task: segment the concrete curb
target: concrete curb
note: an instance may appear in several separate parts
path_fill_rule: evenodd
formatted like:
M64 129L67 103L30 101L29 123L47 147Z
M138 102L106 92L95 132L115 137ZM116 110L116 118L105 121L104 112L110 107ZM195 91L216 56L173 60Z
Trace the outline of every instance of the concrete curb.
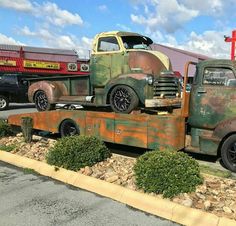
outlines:
M195 226L236 226L236 221L227 218L215 216L216 215L199 210L183 206L159 197L155 197L135 191L110 183L72 171L61 168L56 168L45 163L24 157L9 153L4 151L0 151L0 160L19 167L32 169L42 175L47 176L60 181L98 194L115 200L121 202L138 209L149 213L184 225Z

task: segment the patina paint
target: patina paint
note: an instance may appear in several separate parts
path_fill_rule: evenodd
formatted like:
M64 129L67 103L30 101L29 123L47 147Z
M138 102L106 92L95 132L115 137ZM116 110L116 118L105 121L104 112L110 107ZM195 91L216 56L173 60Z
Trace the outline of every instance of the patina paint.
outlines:
M146 99L151 99L154 97L153 84L147 86L146 79L148 75L152 75L155 80L160 77L162 71L171 70L171 64L169 58L161 52L143 49L126 49L123 44L121 36L130 35L138 35L138 34L127 32L105 32L96 36L94 40L93 46L93 50L90 62L91 76L91 83L95 91L95 98L96 104L101 104L101 98L103 101L103 105L109 104L109 95L113 87L117 85L126 85L130 86L134 90L135 90L142 104L144 104ZM113 38L117 40L117 44L119 45L119 49L112 51L104 51L98 50L98 44L100 38L106 38L108 37ZM100 97L96 99L96 88L104 88L104 94L103 98L99 92ZM136 74L142 75L143 79L135 78ZM129 77L137 81L128 80ZM125 80L121 80L120 78L125 78Z
M148 122L148 148L151 149L155 149L157 148L161 150L169 149L172 150L180 150L184 148L185 138L185 118L178 115L165 115L161 116L151 116L149 121Z
M155 76L155 77L159 77L161 71L169 70L171 69L170 65L168 65L166 66L163 61L156 56L157 55L152 54L153 51L143 50L144 51L138 50L133 50L129 52L129 67L134 70L136 67L136 69L140 68L142 73L151 74Z
M184 147L185 119L180 116L163 115L163 116L143 114L122 114L103 112L98 112L84 111L80 110L76 111L61 110L59 111L53 111L32 113L13 115L8 118L8 124L21 126L21 118L27 116L33 119L33 125L34 129L58 133L62 122L66 119L72 119L78 126L80 130L80 134L99 136L104 141L138 147L153 149L159 148L161 151L167 148L175 150L179 150Z
M204 68L214 67L221 68L230 68L236 75L234 65L236 64L231 61L227 60L213 60L201 63L198 67L198 72L196 82L192 87L190 99L190 113L189 122L191 126L199 128L213 129L222 121L234 117L236 112L236 86L228 87L229 86L212 85L208 85L202 84L203 77L203 72Z

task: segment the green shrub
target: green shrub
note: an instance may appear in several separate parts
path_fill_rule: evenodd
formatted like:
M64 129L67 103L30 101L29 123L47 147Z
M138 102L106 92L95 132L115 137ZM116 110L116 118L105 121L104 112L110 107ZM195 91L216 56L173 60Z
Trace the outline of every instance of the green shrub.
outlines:
M203 178L201 176L198 162L190 157L186 154L182 152L168 151L170 150L163 151L155 150L157 151L148 152L143 155L139 157L134 167L134 171L136 180L136 184L138 188L142 189L146 192L153 192L159 194L163 194L163 197L167 198L171 198L178 194L182 193L195 191L197 185L201 184L203 182Z
M4 137L8 136L13 135L13 132L10 125L9 124L8 125L6 121L1 119L0 122L0 137Z
M0 145L0 150L3 151L9 152L13 151L16 147L16 145Z
M87 166L91 166L98 162L102 161L111 156L110 152L102 141L95 137L89 136L85 136L81 135L79 136L64 137L57 141L54 147L50 149L46 157L47 163L57 166L72 170L78 170L83 167Z

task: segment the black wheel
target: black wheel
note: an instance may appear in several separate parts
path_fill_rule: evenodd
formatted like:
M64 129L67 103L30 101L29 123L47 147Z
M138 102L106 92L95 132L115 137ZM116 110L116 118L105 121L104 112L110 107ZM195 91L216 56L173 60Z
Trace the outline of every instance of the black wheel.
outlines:
M137 107L139 103L139 99L137 95L133 89L127 86L123 85L119 85L115 87L114 88L111 92L110 97L110 103L111 107L114 112L123 113L129 113Z
M6 110L7 109L9 105L9 101L7 97L2 95L0 95L0 111Z
M68 136L72 136L81 134L80 133L79 128L76 123L72 120L71 119L67 119L65 120L61 123L60 130L61 137Z
M44 111L51 110L55 109L55 104L50 104L47 96L45 92L41 90L39 91L37 91L34 98L35 105L38 111Z
M236 134L232 134L234 135L229 136L224 142L221 148L221 157L224 164L226 168L233 172L236 172Z

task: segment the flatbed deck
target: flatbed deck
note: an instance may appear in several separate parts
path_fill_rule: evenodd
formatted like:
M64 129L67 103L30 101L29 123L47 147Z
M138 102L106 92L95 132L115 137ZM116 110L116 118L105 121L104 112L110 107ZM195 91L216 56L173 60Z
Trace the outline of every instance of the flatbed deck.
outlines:
M185 136L185 119L183 116L176 114L156 115L144 114L120 114L112 112L102 112L79 110L57 110L53 111L48 111L13 115L9 116L8 121L9 125L20 126L22 117L29 117L33 119L33 128L37 130L48 131L54 133L60 133L61 124L67 120L74 122L78 128L79 134L88 135L92 135L100 137L102 140L107 142L121 144L138 147L149 149L154 149L159 148L160 150L168 148L179 150L184 148Z

